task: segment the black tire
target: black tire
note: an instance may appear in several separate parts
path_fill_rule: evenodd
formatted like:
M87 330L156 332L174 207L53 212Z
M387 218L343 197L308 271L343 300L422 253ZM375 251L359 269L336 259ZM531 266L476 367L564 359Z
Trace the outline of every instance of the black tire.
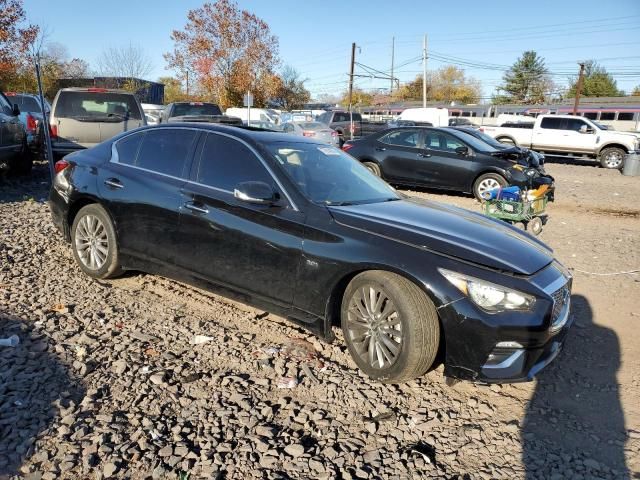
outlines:
M532 234L537 236L538 235L542 232L543 228L543 222L541 218L539 217L533 217L528 223L528 228L530 228Z
M348 349L354 361L360 369L372 379L386 383L401 383L423 375L432 366L438 351L440 336L440 326L436 309L429 297L416 285L407 279L391 272L373 270L364 272L356 276L348 285L342 300L341 313L342 328ZM386 314L387 323L374 315L369 318L370 324L364 326L362 311L368 312L362 292L374 288L376 302L383 314L388 307L391 311ZM392 353L385 340L380 340L384 336L387 341L391 338L393 346L396 350L393 361L387 357L381 364L379 355L383 355L382 350L378 351L372 339ZM372 350L374 361L369 361ZM390 336L384 332L394 332Z
M600 163L603 168L612 169L621 169L624 164L624 159L626 155L626 151L624 149L617 147L605 147L600 153L599 157Z
M372 162L363 162L363 165L368 169L375 175L379 177L381 177L381 172L380 168L376 163Z
M93 278L102 279L113 278L124 273L120 266L116 233L109 215L103 207L98 204L90 204L80 209L75 217L71 230L71 245L74 259L84 273ZM93 219L97 219L102 226L102 231L97 226L94 234L96 250L95 254L100 256L93 257L86 249L91 247L86 247L83 254L79 252L83 244L88 246L90 241L83 241L83 237L89 236ZM104 256L104 261L100 264L96 259L102 259ZM96 249L99 244L103 249ZM91 267L92 262L96 267ZM103 243L102 238L107 240Z
M475 181L473 185L473 193L476 199L483 201L481 194L482 192L487 190L490 185L493 184L502 187L506 186L507 182L505 178L499 174L495 173L485 173L487 174L480 175Z
M512 145L517 146L517 142L513 139L510 137L500 137L495 139L497 140L497 141L504 144Z

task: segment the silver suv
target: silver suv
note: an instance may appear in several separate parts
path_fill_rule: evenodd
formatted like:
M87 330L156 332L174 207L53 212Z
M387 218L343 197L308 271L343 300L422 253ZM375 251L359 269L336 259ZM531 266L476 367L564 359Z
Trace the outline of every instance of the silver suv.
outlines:
M53 103L50 124L51 139L54 156L59 157L77 150L88 148L109 139L122 132L134 129L146 124L145 116L140 103L134 94L125 91L100 88L66 88L58 91Z

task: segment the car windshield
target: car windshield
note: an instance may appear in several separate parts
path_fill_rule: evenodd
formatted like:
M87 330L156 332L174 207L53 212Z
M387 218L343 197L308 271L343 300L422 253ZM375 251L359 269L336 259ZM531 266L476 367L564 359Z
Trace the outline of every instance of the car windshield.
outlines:
M608 125L604 125L594 121L592 121L592 123L602 130L614 130L614 128L612 126Z
M483 152L491 153L496 152L502 150L502 148L497 148L467 133L457 130L455 134L458 138L468 144L472 149Z
M172 113L172 116L207 115L222 115L220 108L214 104L203 103L197 102L192 103L184 103L176 104Z
M315 203L329 205L345 205L382 202L401 199L399 195L385 182L374 175L365 167L356 160L335 147L322 144L295 142L274 142L265 145L286 173L308 199Z

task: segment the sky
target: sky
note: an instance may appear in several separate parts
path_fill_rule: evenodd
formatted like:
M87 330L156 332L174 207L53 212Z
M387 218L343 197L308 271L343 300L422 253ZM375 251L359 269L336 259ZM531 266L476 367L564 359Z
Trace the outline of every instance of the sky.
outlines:
M595 59L614 75L620 89L630 92L640 81L640 0L563 0L495 1L459 0L445 2L438 0L364 0L238 0L238 5L262 18L278 38L281 63L292 66L307 80L305 84L315 98L321 94L342 94L347 86L352 41L357 44L356 62L367 67L356 66L355 74L370 75L373 68L388 76L391 68L392 38L395 37L394 72L402 84L422 72L422 38L427 35L427 69L431 71L453 62L483 84L483 96L489 98L500 83L505 70L526 50L535 50L543 57L554 81L560 86L566 85L571 74L577 74L579 61ZM91 0L23 0L29 21L49 28L51 41L65 45L71 57L85 58L94 69L101 52L107 48L134 44L142 47L154 66L148 80L173 74L165 69L163 53L172 51L171 31L185 27L188 11L203 5L203 0L112 0L108 2ZM356 77L355 86L365 89L390 89L390 80Z

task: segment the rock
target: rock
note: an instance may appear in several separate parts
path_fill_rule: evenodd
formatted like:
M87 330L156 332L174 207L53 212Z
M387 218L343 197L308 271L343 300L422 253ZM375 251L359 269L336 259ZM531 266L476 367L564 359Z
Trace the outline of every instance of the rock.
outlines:
M168 445L159 450L158 455L161 457L168 457L172 455L173 455L173 447L169 445Z
M118 468L114 463L109 462L104 465L103 469L103 473L105 478L111 477L113 475L117 472Z
M304 447L300 444L295 443L297 444L291 444L289 445L284 449L286 453L295 458L304 454Z
M162 373L157 373L152 375L149 378L152 383L156 385L161 385L165 383L164 379L166 374Z
M124 360L120 360L113 362L111 367L115 374L120 375L121 375L127 370L128 366L126 361Z

